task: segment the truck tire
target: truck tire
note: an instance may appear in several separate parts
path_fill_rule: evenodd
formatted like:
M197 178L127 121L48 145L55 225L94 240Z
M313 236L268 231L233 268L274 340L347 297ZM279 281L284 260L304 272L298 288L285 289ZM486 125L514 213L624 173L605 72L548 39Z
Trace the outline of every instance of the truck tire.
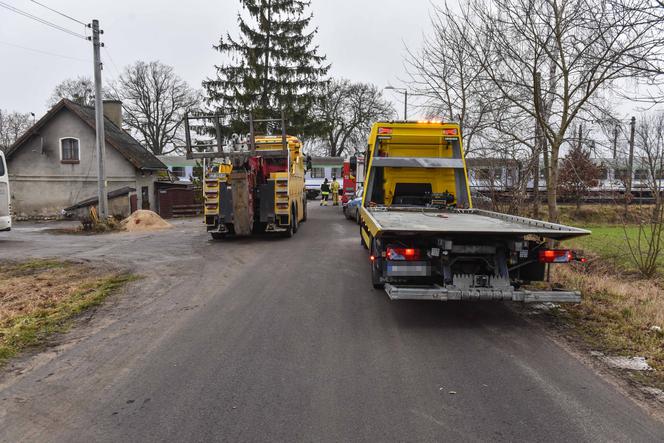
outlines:
M221 240L225 238L225 234L217 232L212 232L211 235L212 239L217 240Z
M306 198L307 197L305 197L302 204L303 204L303 216L302 220L303 222L307 221L307 214L308 202Z
M299 223L297 214L298 214L296 203L293 206L292 211L291 222L293 226L293 233L297 233L297 232L299 228Z
M291 210L290 224L289 225L287 229L284 233L284 237L289 238L293 237L293 236L297 229L295 226L296 222L297 224L296 217L296 213L293 206Z
M371 272L372 284L374 289L384 289L384 283L380 281L381 273L380 269L382 259L378 250L377 250L375 238L372 242L371 253L375 258L374 260L370 260L371 266Z

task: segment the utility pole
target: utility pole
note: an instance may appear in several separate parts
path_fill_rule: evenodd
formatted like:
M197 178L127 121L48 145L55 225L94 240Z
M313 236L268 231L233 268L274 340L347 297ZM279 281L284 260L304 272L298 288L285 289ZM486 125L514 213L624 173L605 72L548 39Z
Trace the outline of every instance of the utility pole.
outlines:
M404 120L408 121L408 90L406 89L404 89Z
M405 122L408 118L408 89L404 88L399 88L391 86L387 86L383 89L388 90L393 90L399 93L405 94L404 95L404 120Z
M627 206L631 198L632 187L633 169L634 154L635 132L635 118L636 117L632 116L630 124L629 156L628 162L627 181L627 186L625 198L626 210L627 212Z
M617 157L617 152L618 132L618 126L616 125L614 129L614 133L613 148L613 159L615 160Z
M104 45L100 41L100 34L104 33L99 28L99 21L94 19L91 26L92 30L93 54L95 91L96 150L98 163L98 211L99 219L105 223L108 219L108 212L107 189L105 167L105 137L102 90L102 78L101 76L102 64L100 56L100 48Z

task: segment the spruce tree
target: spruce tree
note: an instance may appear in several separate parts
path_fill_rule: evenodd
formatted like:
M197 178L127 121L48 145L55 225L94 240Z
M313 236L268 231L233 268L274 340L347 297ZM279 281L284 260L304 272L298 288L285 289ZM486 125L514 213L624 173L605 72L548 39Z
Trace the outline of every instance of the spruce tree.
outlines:
M315 135L320 131L320 124L311 119L312 107L319 98L330 65L325 64L326 57L318 54L318 47L312 43L317 29L309 30L312 14L307 13L310 0L240 0L247 17L238 12L238 19L240 35L234 39L228 32L214 48L225 56L224 64L216 66L216 77L203 82L210 102L220 112L232 115L235 130L246 130L246 126L240 123L250 111L257 118L277 118L283 109L289 122L289 133L302 136Z

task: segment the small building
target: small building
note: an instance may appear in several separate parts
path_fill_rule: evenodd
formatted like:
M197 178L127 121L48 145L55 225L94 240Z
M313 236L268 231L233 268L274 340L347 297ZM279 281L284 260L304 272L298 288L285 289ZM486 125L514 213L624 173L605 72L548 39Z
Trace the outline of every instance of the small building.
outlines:
M200 167L199 178L202 174L202 160L188 159L184 156L168 155L156 156L169 170L171 178L177 180L177 183L183 183L188 184L192 183L192 177L196 177L195 169Z
M97 167L95 110L91 107L80 105L64 98L54 106L7 150L6 155L8 164L12 206L14 215L19 218L40 218L61 217L65 209L97 196ZM157 192L155 183L167 168L164 164L122 128L122 104L118 101L104 101L105 123L105 162L108 193L124 189L135 189L134 193L127 200L140 209L157 209ZM129 204L123 213L114 215L127 215L133 208Z
M308 197L309 198L316 198L319 194L321 185L326 178L330 181L335 177L341 179L343 172L344 159L340 157L323 157L311 156L311 169L306 172L305 177L305 185Z

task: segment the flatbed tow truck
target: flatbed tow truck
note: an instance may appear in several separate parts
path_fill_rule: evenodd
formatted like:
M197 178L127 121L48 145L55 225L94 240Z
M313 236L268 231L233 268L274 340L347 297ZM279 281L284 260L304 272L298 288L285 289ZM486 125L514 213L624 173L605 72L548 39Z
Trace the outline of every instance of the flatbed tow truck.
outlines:
M380 122L373 126L368 145L363 200L360 211L362 244L370 251L371 275L373 287L383 289L391 299L430 300L503 300L507 301L573 303L581 301L577 291L540 289L548 273L547 266L581 260L572 250L549 248L553 242L590 234L588 230L473 208L461 138L461 127L455 123L425 122Z

